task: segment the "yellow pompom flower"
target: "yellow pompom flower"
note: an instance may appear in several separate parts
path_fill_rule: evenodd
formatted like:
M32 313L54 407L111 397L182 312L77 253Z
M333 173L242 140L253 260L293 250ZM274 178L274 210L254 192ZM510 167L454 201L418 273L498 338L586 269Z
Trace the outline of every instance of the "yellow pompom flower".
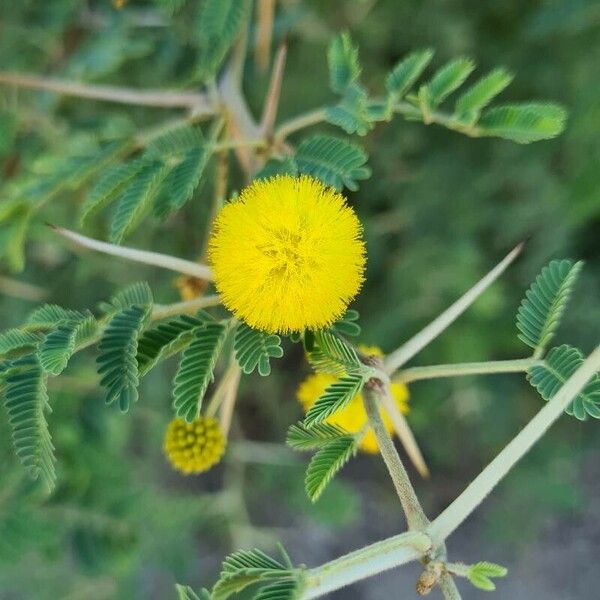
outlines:
M256 181L244 189L239 197L226 205L216 218L209 245L208 254L216 287L226 308L250 326L269 333L287 333L326 327L339 318L361 287L366 258L360 222L341 194L310 177L277 176L269 179Z
M351 433L358 433L367 425L368 419L363 404L361 394L356 394L346 407L330 416L325 422L339 426ZM313 406L316 401L324 392L327 387L336 381L336 377L332 375L323 373L315 373L306 378L300 385L297 391L297 397L306 412ZM391 393L398 407L403 414L408 414L409 410L408 402L409 396L408 388L403 384L391 384ZM374 432L369 428L363 438L360 447L364 452L375 454L379 450ZM382 352L378 347L360 346L360 350L366 354L381 356ZM393 426L388 414L382 411L382 418L388 432L393 433Z
M197 474L208 470L220 461L225 449L225 440L217 420L205 417L199 417L190 424L182 419L176 418L169 423L164 440L164 452L173 468L185 474Z

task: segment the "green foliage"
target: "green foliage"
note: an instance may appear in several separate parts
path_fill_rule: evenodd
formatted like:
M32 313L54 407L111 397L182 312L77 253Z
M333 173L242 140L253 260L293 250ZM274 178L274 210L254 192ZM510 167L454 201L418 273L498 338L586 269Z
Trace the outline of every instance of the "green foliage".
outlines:
M304 425L309 428L316 424L321 423L330 416L347 405L352 399L356 395L361 392L364 381L363 375L358 373L352 373L342 377L337 381L328 386L323 394L308 411L304 421Z
M47 372L53 375L59 375L65 368L78 343L93 336L97 329L97 323L93 316L90 315L84 319L71 321L58 325L56 329L47 334L38 352L39 361L43 369Z
M80 320L86 317L81 312L63 308L55 304L45 304L32 312L26 320L25 327L33 329L52 329L56 326L62 323L74 320Z
M114 214L111 226L110 239L112 243L118 243L137 226L150 207L152 202L159 192L159 187L167 172L165 167L159 162L152 161L143 165L137 176L132 180L120 199Z
M18 352L29 351L37 347L40 342L40 338L36 335L29 332L14 328L15 329L10 329L0 334L0 356L9 356L18 350Z
M196 76L201 80L205 80L215 75L235 39L247 13L248 7L248 0L206 0L199 14L197 29L197 37L201 52L196 72Z
M381 119L378 115L371 112L366 90L361 86L357 84L353 84L346 91L340 102L336 105L332 106L326 108L326 118L327 122L340 127L347 133L363 136L367 134L373 126L372 122Z
M517 327L520 332L518 336L523 342L534 349L536 355L542 355L559 325L574 285L583 266L581 261L575 263L569 260L556 260L549 263L541 272L528 290L517 312Z
M81 224L85 224L89 217L105 207L119 196L124 189L141 171L146 162L137 158L126 163L113 165L107 169L88 194L86 199L81 208L80 220Z
M267 376L271 373L270 358L281 358L283 355L283 350L280 345L281 340L279 336L258 331L248 327L245 323L240 323L235 331L234 344L235 357L242 371L247 374L251 374L256 368L261 376Z
M460 96L456 103L455 111L461 121L470 123L474 123L479 117L481 110L486 106L512 82L514 76L503 68L497 68L492 71L481 79Z
M345 93L350 86L358 80L361 70L358 59L358 49L353 45L349 34L344 32L333 39L329 46L327 55L329 70L330 86L333 91L340 94Z
M310 363L316 371L328 373L339 376L348 373L352 373L360 370L362 366L358 357L353 348L336 335L325 330L315 332L315 344L313 350L309 352L308 357Z
M563 131L567 115L565 109L559 105L548 103L526 103L501 106L492 109L483 115L478 124L479 136L496 136L523 144L548 139L555 137Z
M109 303L104 303L100 306L104 312L109 315L113 314L117 311L136 306L150 306L153 302L153 298L151 290L147 282L136 282L127 286L111 297Z
M318 423L308 428L303 423L300 423L289 426L286 442L291 448L301 451L307 451L322 448L330 442L342 438L351 436L347 431L337 425L324 423Z
M200 596L199 596L193 591L191 587L178 584L176 584L176 588L177 596L178 600L210 600L210 595L207 590L202 590Z
M584 361L584 357L580 350L565 344L550 350L544 360L543 364L531 368L528 374L528 380L538 391L545 401L549 401L567 380L581 365ZM600 377L597 373L586 385L569 406L565 412L584 422L589 417L600 419Z
M250 585L267 580L278 580L299 579L302 571L298 569L291 569L257 549L249 551L238 551L227 557L223 563L220 576L212 591L212 600L227 600L230 596L243 590Z
M332 326L332 330L339 334L351 337L355 337L359 336L361 332L361 328L357 321L358 321L360 316L357 310L352 309L348 309L344 316L340 319Z
M275 582L262 588L254 598L254 600L299 600L302 594L304 588L302 579L297 577L292 577Z
M386 76L386 89L391 98L392 102L400 100L412 87L421 75L433 57L434 52L430 49L425 49L412 53L397 63L390 73Z
M358 439L354 436L345 436L329 441L325 446L324 444L312 458L306 471L305 486L309 498L314 502L318 499L325 489L328 484L339 471L348 461L351 457L355 455L358 448Z
M184 351L174 382L173 398L176 415L190 423L199 415L204 395L209 384L213 378L213 371L227 333L227 325L219 323L212 322L194 330L194 336L190 344Z
M299 172L310 175L339 190L345 187L354 191L358 189L358 180L367 179L371 174L370 168L365 165L368 157L360 147L343 139L332 136L316 135L302 141L297 150L295 157Z
M46 376L35 355L28 355L12 361L2 375L5 384L4 395L4 402L12 432L13 443L17 457L26 468L33 479L39 478L50 492L54 487L56 478L54 450L45 414L50 411L48 395L46 389Z
M113 315L105 330L98 346L99 353L96 361L98 365L98 373L102 376L101 383L106 389L106 403L109 404L117 400L121 411L125 412L129 410L130 405L137 400L138 396L137 388L138 384L138 364L136 359L139 335L144 326L150 310L149 306L134 305L127 308L122 308Z
M471 59L465 58L458 58L448 63L436 71L432 79L426 84L420 88L419 95L425 97L428 107L434 108L443 102L447 96L460 87L475 68L475 64Z
M140 337L138 341L138 352L137 356L138 366L140 376L147 374L157 363L182 350L191 342L197 329L204 327L208 320L206 313L200 312L195 316L181 315L160 323L156 327L146 330Z
M485 591L493 591L497 588L491 578L505 577L508 572L506 568L498 564L487 562L480 562L470 566L467 572L467 577L473 586L474 586Z

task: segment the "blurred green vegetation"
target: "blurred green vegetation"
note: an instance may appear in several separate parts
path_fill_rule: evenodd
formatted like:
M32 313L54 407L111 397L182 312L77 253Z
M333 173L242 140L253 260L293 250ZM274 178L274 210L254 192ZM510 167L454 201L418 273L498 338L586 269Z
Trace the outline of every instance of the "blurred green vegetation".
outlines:
M440 62L462 54L473 56L483 70L502 64L518 75L505 96L510 100L550 98L564 104L571 114L566 132L555 140L524 146L496 139L473 140L443 129L398 120L379 126L364 139L374 176L348 197L365 225L369 259L367 282L355 306L360 311L364 341L391 350L454 300L520 240L528 239L526 251L516 266L414 363L423 364L510 358L527 354L515 335L514 316L524 289L550 258L584 259L587 263L558 338L590 351L600 320L600 89L596 80L600 54L600 12L594 0L477 2L372 0L280 1L275 38L288 34L289 49L279 117L293 116L329 101L325 51L333 34L347 28L359 46L367 86L380 89L385 74L402 55L416 48L433 47ZM11 451L7 420L0 418L0 599L171 598L175 581L204 586L212 580L224 553L238 545L267 545L308 522L330 540L344 526L360 545L362 497L388 483L372 474L374 458L364 457L312 508L302 490L302 470L282 448L263 447L255 459L245 440L281 444L287 425L300 416L293 392L305 369L300 352L293 350L278 364L269 380L248 377L243 381L230 460L206 476L185 479L170 471L161 454L162 434L169 419L171 364L162 367L143 384L139 405L127 416L103 405L89 356L79 356L51 391L53 412L50 418L58 459L58 489L49 501L26 480ZM130 1L119 11L107 0L1 1L0 10L2 68L139 88L184 86L193 67L194 2L188 2L171 18L165 2ZM432 515L449 502L539 407L540 399L516 375L417 383L412 390L410 420L430 465L433 481L416 483ZM176 111L116 105L6 87L0 89L0 147L2 190L27 172L48 173L56 156L81 153L99 142L156 126ZM0 280L0 328L17 325L36 302L13 290L8 278L35 285L42 299L73 308L93 307L121 284L148 279L160 303L178 299L169 274L91 254L73 254L45 228L44 220L73 227L85 189L57 194L31 222L22 274L10 274L4 265ZM579 475L585 461L597 460L600 445L592 427L564 418L506 481L487 507L485 535L500 543L532 544L544 522L581 511L590 500ZM211 175L196 200L167 221L137 231L130 244L192 258L201 251L211 191ZM268 80L249 59L244 84L254 111L259 110ZM0 224L0 247L10 247L21 232ZM89 231L105 239L107 223L97 218ZM401 522L387 502L390 523ZM250 465L238 461L240 454L250 456Z

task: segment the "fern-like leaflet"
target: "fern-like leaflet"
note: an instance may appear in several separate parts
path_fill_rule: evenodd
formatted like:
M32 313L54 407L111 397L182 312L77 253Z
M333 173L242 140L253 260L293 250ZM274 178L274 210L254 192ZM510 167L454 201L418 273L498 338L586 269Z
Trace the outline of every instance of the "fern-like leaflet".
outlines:
M370 177L371 172L370 167L366 166L367 156L363 150L358 146L341 138L323 135L316 135L302 141L297 150L295 157L299 172L310 175L339 190L345 187L354 191L358 189L358 180L366 179Z
M305 417L304 425L309 428L318 423L321 423L330 416L347 405L352 399L356 395L361 392L364 382L364 376L360 373L352 373L342 377L337 381L328 386L323 394L308 411Z
M312 458L307 469L305 479L305 488L310 499L314 502L320 497L328 484L338 472L356 452L358 448L358 442L355 436L348 435L329 441L326 445L322 446Z
M36 348L40 342L41 338L33 333L15 328L7 330L0 335L0 356L9 356L16 352L25 352L30 351Z
M121 411L126 412L132 403L137 402L138 394L137 388L139 380L137 357L138 337L150 312L150 306L135 305L120 310L114 314L106 328L98 347L99 353L97 358L98 372L102 377L101 383L106 389L106 404L118 401Z
M579 349L566 345L562 345L551 350L545 358L542 364L532 367L528 374L528 380L546 401L550 400L575 371L579 368L584 361L584 357ZM600 375L596 374L586 385L564 412L582 421L590 417L600 419Z
M241 322L237 328L235 333L234 344L235 357L243 372L250 375L256 368L261 376L267 376L271 373L270 358L281 358L283 355L283 351L280 345L281 340L279 336L273 334L269 334L253 329Z
M13 443L17 456L33 478L39 478L50 492L54 487L56 479L54 449L45 415L50 411L49 402L46 387L46 375L35 355L27 355L4 365L0 378L4 379L4 402L12 432Z
M289 426L286 442L291 448L301 451L308 451L321 448L326 445L331 441L350 436L348 432L341 427L333 424L321 423L316 424L309 428L305 427L302 422Z
M214 368L227 332L227 325L215 322L208 323L202 328L195 329L193 339L189 346L184 350L179 368L175 377L173 395L176 415L191 423L199 414L205 392L213 377Z
M527 292L517 312L517 327L519 331L518 338L535 350L535 356L541 356L554 334L559 324L567 304L574 285L583 265L582 261L575 263L569 260L557 260L551 262L543 269Z
M360 370L361 364L356 353L352 347L334 334L324 330L315 332L315 342L313 350L308 353L308 358L311 365L317 371L333 374L338 376L353 371Z

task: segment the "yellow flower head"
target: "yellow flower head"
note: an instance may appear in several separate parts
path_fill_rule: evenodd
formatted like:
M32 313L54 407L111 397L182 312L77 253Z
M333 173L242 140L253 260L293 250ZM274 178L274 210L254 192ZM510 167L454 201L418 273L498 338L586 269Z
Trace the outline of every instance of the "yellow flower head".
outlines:
M225 306L236 316L254 328L271 333L286 333L326 327L339 318L361 287L365 263L365 248L361 236L360 222L341 194L310 177L277 176L270 179L255 181L243 190L239 198L227 204L216 218L209 246L209 255L216 287Z
M217 420L205 417L200 417L190 424L179 418L172 420L167 429L164 440L164 451L173 468L185 474L197 474L208 470L220 461L225 449L225 440Z
M368 420L363 404L361 394L357 394L346 407L330 416L325 422L339 426L351 433L357 433L364 428ZM336 381L336 377L332 375L323 373L315 373L306 378L300 385L297 391L297 397L306 412L324 392L327 387ZM391 384L392 395L398 407L404 415L409 413L408 403L409 395L408 388L403 384ZM373 454L378 452L378 446L374 432L369 428L363 438L360 447L363 451ZM374 347L360 346L360 350L365 354L382 355L381 349ZM387 413L382 412L382 418L388 432L393 433L393 425Z

